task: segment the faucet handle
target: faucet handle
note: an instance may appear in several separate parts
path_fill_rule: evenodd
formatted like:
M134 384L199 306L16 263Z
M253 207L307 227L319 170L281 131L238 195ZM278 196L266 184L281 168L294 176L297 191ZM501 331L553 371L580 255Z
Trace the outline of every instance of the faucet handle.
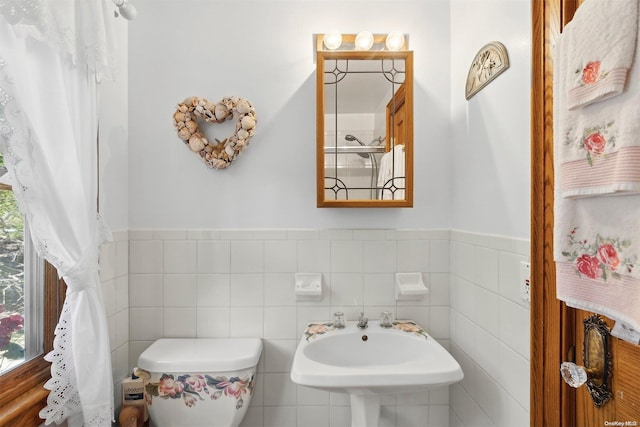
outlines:
M364 312L361 312L358 320L357 327L362 329L367 328L368 324L368 318L364 317Z
M338 329L341 329L345 327L345 324L344 313L338 311L333 314L333 326Z
M382 311L380 315L380 327L385 328L391 328L392 326L392 313L388 311Z

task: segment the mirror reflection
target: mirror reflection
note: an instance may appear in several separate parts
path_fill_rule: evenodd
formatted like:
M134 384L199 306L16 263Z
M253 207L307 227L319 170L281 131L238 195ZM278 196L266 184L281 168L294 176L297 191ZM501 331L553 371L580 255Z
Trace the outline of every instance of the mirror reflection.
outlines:
M413 141L412 74L412 51L317 51L317 163L318 207L412 207L412 145Z

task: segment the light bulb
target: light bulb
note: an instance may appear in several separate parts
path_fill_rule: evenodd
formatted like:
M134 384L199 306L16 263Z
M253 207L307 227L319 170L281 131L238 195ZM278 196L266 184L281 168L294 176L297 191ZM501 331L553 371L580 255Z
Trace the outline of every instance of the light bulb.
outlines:
M403 33L399 31L392 31L387 35L385 44L387 49L393 51L397 51L399 50L404 46L405 38Z
M356 35L355 44L356 50L369 50L373 46L374 38L373 34L368 31L362 31Z
M324 35L324 39L323 41L326 48L330 50L334 50L339 48L342 43L342 34L336 31L332 31L332 32L327 33Z

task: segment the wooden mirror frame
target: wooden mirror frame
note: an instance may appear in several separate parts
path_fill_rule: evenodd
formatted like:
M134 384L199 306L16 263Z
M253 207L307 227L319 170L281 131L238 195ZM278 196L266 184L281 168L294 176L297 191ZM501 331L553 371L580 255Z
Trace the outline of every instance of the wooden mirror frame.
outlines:
M316 58L316 125L317 195L317 207L413 207L413 52L405 50L395 51L380 50L370 51L322 50L322 36L318 36ZM356 60L403 59L405 63L405 82L403 86L402 101L406 112L403 117L405 134L405 198L400 200L355 199L343 200L326 200L325 195L325 133L325 109L324 68L325 60L337 60ZM390 125L391 120L387 119L386 140L386 152L391 148ZM346 35L342 39L348 43L353 42L353 36ZM380 43L380 36L375 36L374 43ZM397 90L395 96L400 96Z

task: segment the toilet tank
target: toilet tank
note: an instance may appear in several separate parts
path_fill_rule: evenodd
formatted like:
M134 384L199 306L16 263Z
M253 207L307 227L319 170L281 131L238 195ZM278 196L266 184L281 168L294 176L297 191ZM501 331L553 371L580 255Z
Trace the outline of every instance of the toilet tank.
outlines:
M211 420L215 420L215 425L222 427L237 427L241 422L249 406L255 385L257 366L262 350L262 341L258 338L173 338L171 339L159 339L146 349L138 358L139 373L145 374L145 397L149 410L152 427L202 427L211 425Z
M259 360L262 349L262 341L258 338L166 338L157 340L141 354L138 360L138 367L151 372L219 372L234 371L247 368L255 367Z

